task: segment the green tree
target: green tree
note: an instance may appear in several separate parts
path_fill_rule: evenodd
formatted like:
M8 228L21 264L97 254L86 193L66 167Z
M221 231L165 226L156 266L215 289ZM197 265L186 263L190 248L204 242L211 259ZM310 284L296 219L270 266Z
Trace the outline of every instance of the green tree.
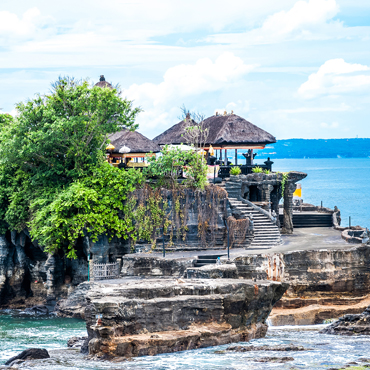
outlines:
M207 181L207 165L203 155L199 154L195 148L192 150L182 150L177 147L172 148L166 145L165 145L161 151L161 155L156 157L149 155L147 159L150 165L147 169L147 174L156 178L158 186L163 186L171 188L174 188L178 186L178 178L181 173L185 174L185 179L182 184L191 187L203 189Z
M38 212L52 202L74 182L92 176L95 170L103 165L108 135L123 128L136 129L135 118L140 109L132 107L132 102L120 97L116 89L91 87L87 80L79 81L72 78L61 78L52 85L51 93L44 96L38 95L32 100L17 105L18 116L14 119L1 115L0 122L0 200L4 200L0 206L0 215L4 221L0 228L8 227L12 230L21 230L36 217Z

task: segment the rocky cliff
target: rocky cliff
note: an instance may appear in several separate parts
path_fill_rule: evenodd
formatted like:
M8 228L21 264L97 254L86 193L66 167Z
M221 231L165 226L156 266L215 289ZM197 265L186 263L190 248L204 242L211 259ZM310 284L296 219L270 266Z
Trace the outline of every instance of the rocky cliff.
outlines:
M348 313L361 313L370 303L369 299L370 289L370 245L362 245L361 246L336 249L304 250L281 253L276 253L240 256L231 261L236 266L239 277L250 279L267 279L289 283L290 287L279 302L275 306L270 319L274 325L300 325L321 323L326 319L336 318Z
M262 281L257 284L246 280L224 279L191 280L181 279L127 279L109 283L92 286L86 297L87 304L85 315L89 336L89 355L128 357L157 354L211 346L263 337L267 329L266 320L273 306L285 292L287 285L282 283L267 281ZM97 315L102 315L101 322L96 319Z
M93 259L94 263L104 263L113 262L132 252L132 248L138 251L145 249L151 250L151 244L140 240L134 246L130 245L130 240L114 238L110 241L106 235L102 235L96 242L92 242L88 236L79 239L76 246L78 259L73 260L67 259L62 252L52 255L46 254L36 241L31 241L28 231L24 230L20 233L8 232L4 235L0 235L0 307L21 308L38 304L46 304L51 307L60 299L65 297L72 292L77 285L88 279L88 254ZM178 201L181 211L172 226L172 232L165 236L165 246L167 251L182 250L220 249L226 247L227 237L225 221L232 213L227 198L227 194L224 189L210 185L204 191L185 189L179 194L163 189L162 194L172 212ZM144 190L140 189L130 195L138 199L145 200ZM157 242L158 249L162 248L163 237L159 234ZM127 274L135 273L135 266L130 264ZM164 262L170 271L178 268L172 264ZM185 235L178 235L179 228L186 231Z

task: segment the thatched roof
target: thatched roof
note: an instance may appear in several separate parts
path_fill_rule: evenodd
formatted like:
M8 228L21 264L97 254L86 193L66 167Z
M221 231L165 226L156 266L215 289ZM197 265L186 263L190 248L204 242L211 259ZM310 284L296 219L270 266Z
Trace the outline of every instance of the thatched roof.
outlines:
M107 87L111 89L113 89L113 88L112 84L111 84L105 80L105 79L104 75L101 75L100 78L99 82L94 85L102 88L103 88Z
M162 149L158 145L143 135L136 131L130 131L124 128L123 130L110 135L109 136L110 142L115 148L112 153L120 153L120 149L125 146L130 149L130 153L151 153L149 152L157 153Z
M223 147L227 146L244 147L249 145L253 146L258 145L264 145L276 142L276 138L269 133L263 130L241 117L234 114L228 115L218 115L212 116L204 120L203 124L204 128L208 128L208 137L206 141L206 145L219 146ZM176 145L181 143L188 144L183 136L185 129L188 125L194 125L194 121L187 119L181 121L153 139L153 142L159 145L172 144Z

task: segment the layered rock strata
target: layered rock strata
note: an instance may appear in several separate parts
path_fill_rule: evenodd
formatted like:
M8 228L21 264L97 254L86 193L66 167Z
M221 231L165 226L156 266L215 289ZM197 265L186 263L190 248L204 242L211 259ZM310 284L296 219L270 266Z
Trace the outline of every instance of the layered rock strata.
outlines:
M187 280L182 279L127 279L116 284L101 284L92 288L86 297L87 304L85 315L89 337L89 355L102 355L124 357L151 355L167 352L173 352L248 340L265 336L267 329L266 320L273 306L285 292L287 285L282 283L265 281L256 284L250 281L230 279ZM97 315L102 315L101 321L96 320Z
M370 245L362 245L357 247L351 247L340 249L303 250L290 252L240 256L231 261L236 266L239 277L250 279L267 279L286 282L291 286L275 306L270 318L273 325L301 325L322 323L326 319L337 318L349 312L356 313L362 312L370 303Z

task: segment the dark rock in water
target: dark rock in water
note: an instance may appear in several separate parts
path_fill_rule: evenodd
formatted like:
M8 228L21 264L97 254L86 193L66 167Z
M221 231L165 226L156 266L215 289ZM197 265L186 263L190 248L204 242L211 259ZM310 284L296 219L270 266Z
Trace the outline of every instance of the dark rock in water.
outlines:
M38 306L29 307L31 308L26 308L24 311L24 313L35 315L47 315L49 314L49 310L47 306L43 305L36 305Z
M253 361L256 362L268 362L279 363L283 363L291 361L294 361L294 358L290 357L263 357L261 358L254 358Z
M13 361L18 360L30 360L41 359L50 358L50 356L47 350L45 349L35 348L31 348L23 351L18 355L11 358L6 362L5 361L5 365L10 365Z
M260 351L298 351L313 350L311 349L307 349L302 346L289 345L287 346L282 345L274 346L256 346L250 345L252 346L232 346L227 348L226 350L229 351L241 352Z
M67 342L67 346L71 348L78 348L82 347L84 343L87 338L88 337L71 337Z
M348 335L370 335L370 306L361 314L352 314L346 315L342 317L327 327L320 331L320 333L325 334Z

